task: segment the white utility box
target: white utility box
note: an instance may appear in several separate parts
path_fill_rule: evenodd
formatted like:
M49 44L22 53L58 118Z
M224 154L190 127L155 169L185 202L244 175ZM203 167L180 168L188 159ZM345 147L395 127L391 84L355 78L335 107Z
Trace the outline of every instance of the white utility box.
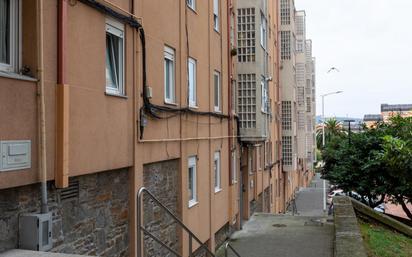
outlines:
M20 249L40 251L49 251L52 247L52 217L51 213L39 214L33 213L29 213L20 215L19 220L19 247Z
M31 168L31 140L18 140L16 141L0 141L0 171L7 171L25 169Z

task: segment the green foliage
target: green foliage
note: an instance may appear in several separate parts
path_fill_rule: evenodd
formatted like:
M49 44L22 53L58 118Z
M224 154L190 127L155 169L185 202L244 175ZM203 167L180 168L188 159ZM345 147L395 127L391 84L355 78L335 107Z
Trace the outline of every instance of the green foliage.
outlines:
M408 216L412 217L412 214L406 208L405 202L411 202L412 196L412 118L408 118L394 117L389 124L378 124L376 128L366 129L360 133L351 133L350 135L342 133L334 136L330 138L322 152L322 156L325 163L323 174L324 177L342 189L348 192L355 191L364 197L363 201L373 207L381 203L386 195L392 198L394 202L401 204Z
M343 127L341 122L338 121L334 118L330 118L325 121L325 142L329 142L335 137L344 135ZM316 132L316 136L317 146L318 149L322 149L323 147L322 143L323 139L323 131L322 127L319 127Z

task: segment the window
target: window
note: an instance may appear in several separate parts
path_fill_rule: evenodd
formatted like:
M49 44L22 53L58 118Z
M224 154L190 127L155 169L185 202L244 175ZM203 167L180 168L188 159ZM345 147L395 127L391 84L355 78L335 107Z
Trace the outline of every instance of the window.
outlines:
M214 111L217 112L221 112L221 92L220 77L220 73L216 71L214 73Z
M119 95L124 95L125 92L124 87L124 35L124 25L116 21L112 20L107 20L106 23L106 92L109 93Z
M256 74L238 74L238 113L240 120L240 128L256 128L256 110L257 112L256 105Z
M197 9L196 8L196 0L187 0L187 5L193 10Z
M291 166L292 164L292 137L290 136L282 136L282 153L283 165Z
M284 60L290 60L291 58L291 32L289 31L281 31L281 59Z
M264 112L268 112L268 98L267 83L263 80L261 82L261 111Z
M285 130L291 130L292 128L292 116L291 101L282 101L282 129Z
M192 107L196 107L197 105L197 100L196 93L197 95L196 78L197 74L196 69L196 60L192 59L194 58L189 58L188 61L188 77L189 81L188 82L189 90L188 95L189 93L189 106Z
M218 151L214 153L214 182L215 192L217 192L221 191L221 164L220 155L220 151Z
M174 57L174 51L173 49L169 47L165 47L164 50L164 78L165 98L165 102L168 103L174 103L175 101L175 81L174 76L175 78Z
M262 13L261 14L261 23L260 27L261 39L261 46L265 49L266 49L267 41L267 23L266 19Z
M304 51L304 45L303 40L297 40L296 42L297 46L296 47L296 51L299 53L303 53Z
M238 62L255 62L255 8L243 8L238 10L238 20L237 24L238 28L237 32L238 36Z
M307 97L306 100L306 110L307 112L311 112L311 106L312 102L311 101L311 97Z
M282 25L289 25L290 23L290 14L291 10L289 0L281 0L280 6L281 22Z
M213 15L214 25L214 29L217 31L219 31L219 0L214 0L213 9Z
M188 162L188 191L189 207L190 207L194 206L197 202L197 175L196 166L197 158L198 157L194 156L193 157L189 157Z
M231 173L232 171L231 178L232 184L238 183L237 182L237 164L236 151L235 149L232 153L232 169Z
M8 72L18 72L19 48L19 0L0 0L0 70Z

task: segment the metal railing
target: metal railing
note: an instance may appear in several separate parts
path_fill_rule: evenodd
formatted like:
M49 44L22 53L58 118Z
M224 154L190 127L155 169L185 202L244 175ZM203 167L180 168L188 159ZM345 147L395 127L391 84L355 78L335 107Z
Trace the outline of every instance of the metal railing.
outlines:
M229 242L225 244L225 257L228 257L229 250L231 250L237 257L241 257L239 253L231 246Z
M139 191L137 197L137 256L142 257L142 249L144 241L144 235L148 236L170 252L176 256L181 257L183 256L165 243L159 238L151 232L146 229L143 223L142 215L142 211L143 203L142 205L143 198L144 193L155 203L160 207L173 218L173 219L184 231L188 233L189 237L188 249L189 253L189 257L192 257L194 253L193 250L193 240L200 245L198 249L194 252L200 251L198 250L203 249L212 257L216 257L208 248L206 243L202 243L186 225L170 210L163 204L149 191L145 187L141 187Z

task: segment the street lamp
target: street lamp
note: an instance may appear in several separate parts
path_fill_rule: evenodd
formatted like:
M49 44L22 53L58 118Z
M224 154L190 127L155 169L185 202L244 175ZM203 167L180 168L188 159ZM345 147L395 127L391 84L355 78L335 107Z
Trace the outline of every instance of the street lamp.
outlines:
M332 92L321 95L322 99L322 137L322 145L324 148L325 144L325 123L324 104L324 99L326 96L343 93L343 91L335 91L337 92ZM323 183L323 211L326 212L326 183L324 178Z

